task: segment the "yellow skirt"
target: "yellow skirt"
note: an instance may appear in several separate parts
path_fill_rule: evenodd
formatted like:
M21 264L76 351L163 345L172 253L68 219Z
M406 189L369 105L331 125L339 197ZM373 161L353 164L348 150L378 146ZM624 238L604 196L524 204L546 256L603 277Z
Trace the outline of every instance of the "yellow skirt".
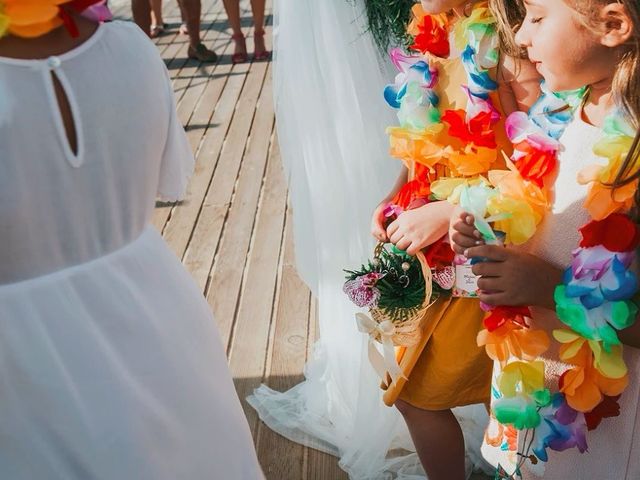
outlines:
M492 368L492 362L486 354L484 348L478 347L476 341L477 332L482 328L482 321L484 314L479 307L477 299L443 297L437 300L426 312L425 329L433 332L427 342L401 393L399 398L416 407L427 410L442 410L477 403L489 403Z

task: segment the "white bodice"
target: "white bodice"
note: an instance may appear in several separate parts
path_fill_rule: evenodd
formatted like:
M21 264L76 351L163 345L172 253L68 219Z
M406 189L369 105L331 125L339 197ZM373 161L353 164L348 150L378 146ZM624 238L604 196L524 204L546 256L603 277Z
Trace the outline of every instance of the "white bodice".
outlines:
M169 198L176 198L182 194L194 160L181 126L175 117L172 90L164 64L150 42L140 40L143 35L135 25L122 22L102 24L93 36L80 46L60 56L42 60L19 60L0 58L0 239L0 285L25 280L95 259L124 246L140 236L149 219L158 193ZM60 80L70 104L78 138L78 151L76 156L69 146L55 96L52 74ZM122 94L125 90L137 99L135 106ZM118 70L118 76L108 73Z

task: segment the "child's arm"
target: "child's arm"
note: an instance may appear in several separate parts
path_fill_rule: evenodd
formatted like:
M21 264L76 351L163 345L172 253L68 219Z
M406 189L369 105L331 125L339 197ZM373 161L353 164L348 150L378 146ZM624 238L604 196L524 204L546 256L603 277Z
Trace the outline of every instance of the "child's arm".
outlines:
M522 111L526 112L530 108L540 95L540 85L541 77L533 65L527 59L519 59L506 55L501 55L500 62L498 68L498 92L503 110L507 116L515 111Z
M392 200L405 183L406 185L408 178L408 170L404 165L391 191L379 204L373 212L371 223L371 233L373 237L380 241L388 241L388 239L384 224L385 219L384 214L385 205Z

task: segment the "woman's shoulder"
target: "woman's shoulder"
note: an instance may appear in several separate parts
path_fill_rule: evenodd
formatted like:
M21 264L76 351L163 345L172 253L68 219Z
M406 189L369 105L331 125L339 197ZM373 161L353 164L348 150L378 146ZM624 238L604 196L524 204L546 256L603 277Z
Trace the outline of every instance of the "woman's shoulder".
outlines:
M132 67L142 64L146 65L153 64L164 69L164 63L156 46L138 26L134 23L129 21L115 20L115 21L103 23L100 27L103 31L101 40L108 51L113 51L117 52L116 57L121 61L127 63L133 63Z
M126 42L130 49L146 49L153 48L155 51L155 46L140 28L134 23L130 21L118 20L114 20L114 21L103 23L100 28L104 30L104 36L107 41L121 41Z
M140 39L148 39L144 33L134 22L122 20L114 20L107 22L103 23L101 27L113 35L123 35L133 37L137 37Z

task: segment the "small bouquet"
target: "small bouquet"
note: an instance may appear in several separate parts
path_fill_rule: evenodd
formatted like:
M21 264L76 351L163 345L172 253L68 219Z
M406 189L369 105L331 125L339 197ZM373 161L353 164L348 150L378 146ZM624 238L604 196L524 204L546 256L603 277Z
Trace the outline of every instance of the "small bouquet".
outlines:
M394 247L388 248L380 242L375 249L373 259L358 270L345 270L347 277L343 290L355 305L368 309L370 316L362 313L355 314L359 330L369 335L369 359L381 378L386 378L387 371L394 383L400 378L406 378L396 359L394 346L409 347L417 344L421 337L421 321L432 300L433 289L431 271L422 252L413 257ZM382 343L384 355L381 355L374 342Z

